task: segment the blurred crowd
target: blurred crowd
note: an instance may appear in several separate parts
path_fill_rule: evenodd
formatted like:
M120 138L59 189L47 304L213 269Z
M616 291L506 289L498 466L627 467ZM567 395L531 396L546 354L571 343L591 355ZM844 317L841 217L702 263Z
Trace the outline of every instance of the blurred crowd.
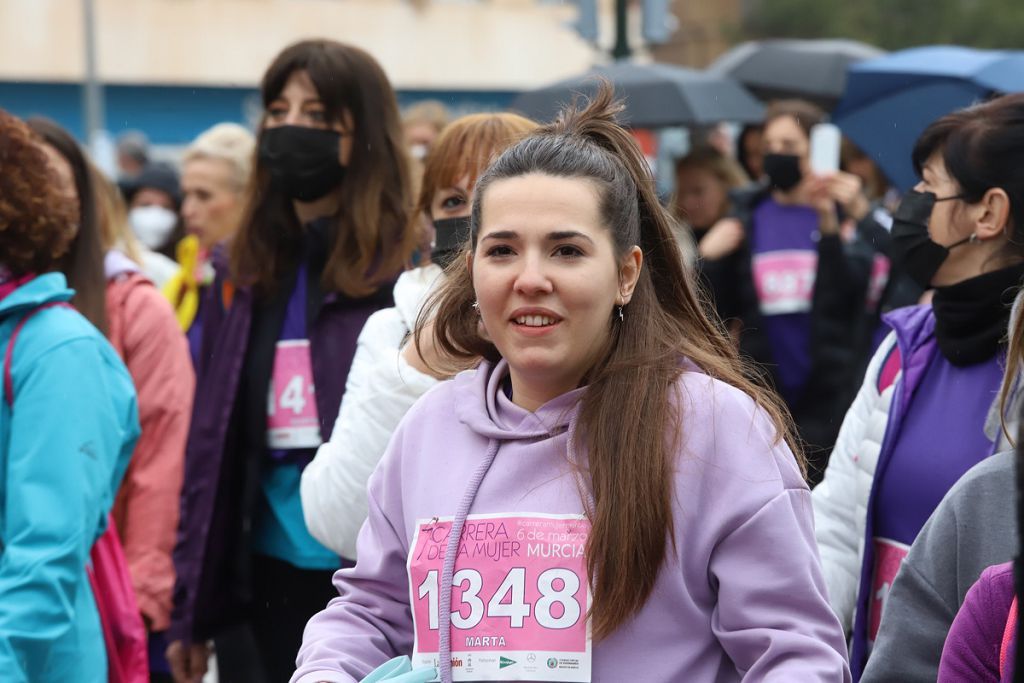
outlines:
M1010 563L1018 549L1014 457L1024 320L1014 305L1024 268L1024 96L1008 95L949 114L930 125L913 148L919 184L902 194L864 152L844 138L837 170L812 167L812 138L829 114L810 101L774 100L759 125L693 130L689 150L674 162L674 191L659 198L647 165L606 91L549 123L502 111L451 118L441 102L424 102L400 111L388 77L370 54L333 41L302 41L279 53L261 78L262 118L256 131L226 121L200 134L174 163L155 160L141 131L117 139L118 177L104 177L75 138L51 120L0 115L0 341L4 346L4 402L0 415L0 670L9 681L357 681L393 657L412 657L393 680L504 680L465 668L463 654L518 660L542 648L504 646L504 630L484 630L483 645L466 643L480 591L462 538L485 541L478 516L572 517L587 529L573 562L550 560L556 596L582 575L584 660L587 678L517 671L508 680L621 680L630 665L655 680L1012 681L1017 600ZM522 608L544 633L573 633L560 616L537 617L548 594L503 583L486 609L486 620ZM435 566L415 554L447 523Z

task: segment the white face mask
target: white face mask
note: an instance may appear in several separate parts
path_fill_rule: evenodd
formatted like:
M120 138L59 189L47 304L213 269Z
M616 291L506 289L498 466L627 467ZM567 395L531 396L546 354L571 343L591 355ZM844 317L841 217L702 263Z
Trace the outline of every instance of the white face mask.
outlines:
M410 147L410 155L416 160L421 162L425 160L429 151L429 147L425 144L421 143L419 144L415 144Z
M135 235L144 246L152 250L159 249L165 245L169 236L177 224L177 213L160 206L146 206L131 209L128 216L129 222Z

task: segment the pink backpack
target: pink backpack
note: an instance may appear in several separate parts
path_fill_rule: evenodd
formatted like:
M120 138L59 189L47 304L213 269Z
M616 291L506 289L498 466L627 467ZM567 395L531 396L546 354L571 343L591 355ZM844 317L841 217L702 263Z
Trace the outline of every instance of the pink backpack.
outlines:
M99 614L107 653L109 683L145 683L149 681L147 635L137 604L127 564L113 520L108 516L106 530L92 546L87 572ZM10 409L14 408L13 382L11 368L15 340L29 318L40 310L59 306L72 308L64 302L54 302L37 307L25 314L13 330L5 352L3 374L4 398Z

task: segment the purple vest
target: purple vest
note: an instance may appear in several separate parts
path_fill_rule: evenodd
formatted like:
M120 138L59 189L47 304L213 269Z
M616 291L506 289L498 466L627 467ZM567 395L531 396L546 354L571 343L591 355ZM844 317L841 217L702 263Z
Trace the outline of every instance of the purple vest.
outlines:
M896 310L885 316L885 320L895 332L902 374L895 388L884 438L881 448L868 502L865 535L865 546L851 647L851 668L854 680L858 680L863 670L868 652L868 622L872 597L872 576L875 564L874 540L877 535L875 514L880 485L885 477L915 393L931 366L938 351L935 335L935 318L931 306L914 306ZM960 396L971 395L973 400L984 401L987 408L998 387L998 379L993 387L976 387L974 391L957 391ZM997 445L987 440L988 448L984 455L991 455ZM891 370L886 363L882 374L891 375Z
M197 387L187 448L179 531L174 557L176 580L171 640L205 638L213 634L196 632L196 623L211 624L225 622L229 600L223 596L229 587L222 587L197 601L205 568L236 561L231 555L241 552L232 542L230 516L238 513L227 496L219 495L222 474L235 466L237 445L228 438L249 339L253 310L252 292L245 288L236 289L227 307L223 300L230 287L220 275L204 292L202 349L197 370ZM390 298L391 287L383 286L380 295L354 301L332 292L325 294L321 307L309 326L311 358L322 439L329 439L340 405L360 332L369 316L377 310L392 305Z

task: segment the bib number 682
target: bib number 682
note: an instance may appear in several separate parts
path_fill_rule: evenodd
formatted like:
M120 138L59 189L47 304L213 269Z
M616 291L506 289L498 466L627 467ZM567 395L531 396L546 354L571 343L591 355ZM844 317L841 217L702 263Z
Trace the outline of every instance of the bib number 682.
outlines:
M451 613L451 623L455 628L466 630L478 626L483 618L509 618L511 628L523 628L525 619L533 613L536 622L543 628L559 630L570 628L577 623L582 613L582 608L574 596L580 588L580 580L577 574L567 569L559 568L548 569L538 576L537 587L540 597L533 606L525 601L526 568L518 567L511 569L485 605L480 595L483 589L483 580L479 571L472 569L461 569L453 575L452 586L462 588L461 605ZM428 600L429 628L436 631L439 627L440 572L431 569L418 587L418 598ZM554 616L554 605L561 605L560 616ZM463 606L469 606L469 616L463 616Z

